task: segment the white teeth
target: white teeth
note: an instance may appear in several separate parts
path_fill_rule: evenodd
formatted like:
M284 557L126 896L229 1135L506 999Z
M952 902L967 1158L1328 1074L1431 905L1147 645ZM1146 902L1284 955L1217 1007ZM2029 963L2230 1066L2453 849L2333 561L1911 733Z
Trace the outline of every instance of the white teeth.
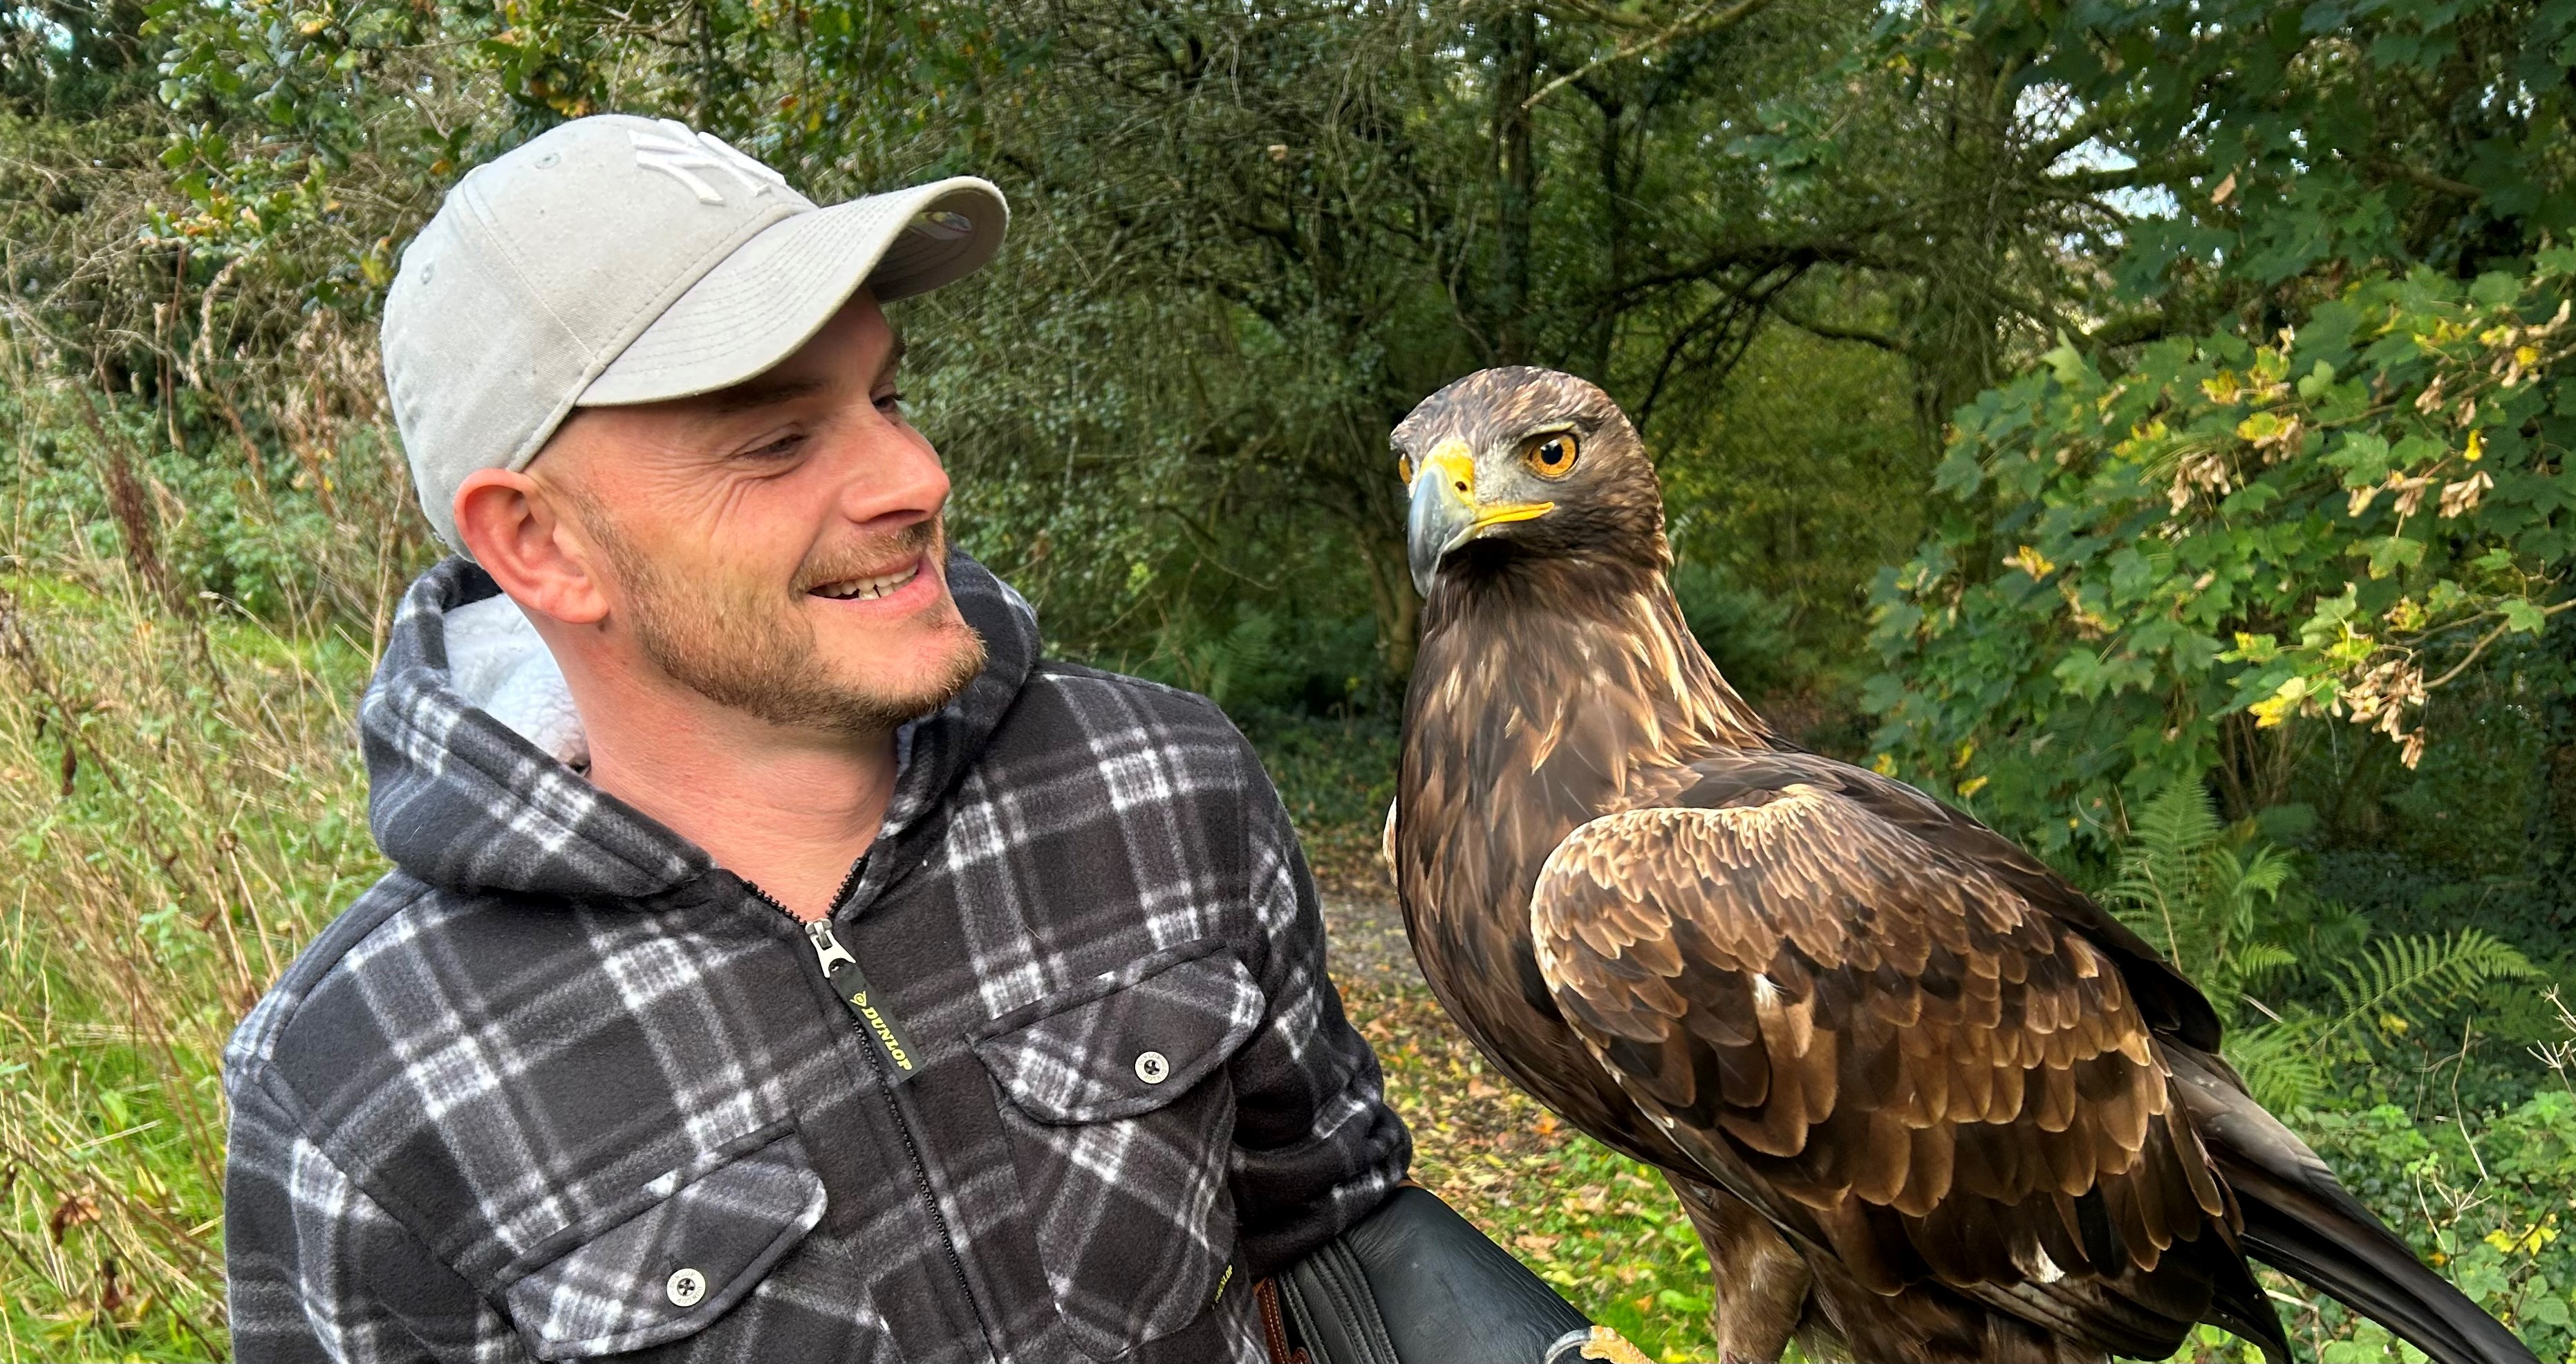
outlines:
M815 595L836 599L874 599L887 595L911 582L921 570L917 562L897 572L870 578L850 580L826 585L812 590Z

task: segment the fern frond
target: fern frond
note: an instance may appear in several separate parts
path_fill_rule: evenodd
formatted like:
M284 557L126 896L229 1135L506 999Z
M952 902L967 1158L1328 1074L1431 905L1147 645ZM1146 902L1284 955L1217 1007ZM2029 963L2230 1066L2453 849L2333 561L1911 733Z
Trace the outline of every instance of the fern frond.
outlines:
M2210 799L2197 780L2183 779L2172 782L2138 810L2117 878L2104 894L2116 917L2160 947L2180 965L2204 961L2203 943L2224 930L2208 922L2209 853L2215 849L2222 832Z
M2322 1023L2312 1015L2294 1015L2279 1022L2236 1029L2227 1035L2222 1050L2225 1057L2237 1070L2258 1103L2277 1113L2313 1104L2324 1094L2329 1081L2319 1043Z
M2231 956L2229 967L2241 987L2250 987L2273 975L2297 967L2300 958L2286 947L2270 943L2250 943L2239 948Z
M2277 849L2266 847L2257 851L2251 860L2243 864L2235 879L2239 892L2257 892L2267 895L2276 895L2288 882L2294 871L2292 861ZM2229 861L2233 863L2233 855L2228 853Z
M2442 1007L2497 981L2532 977L2541 974L2520 950L2475 927L2458 929L2440 936L2416 935L2381 940L2344 961L2326 976L2343 1009L2330 1031L2338 1034L2364 1019L2387 1013L2407 1017L2411 1012Z

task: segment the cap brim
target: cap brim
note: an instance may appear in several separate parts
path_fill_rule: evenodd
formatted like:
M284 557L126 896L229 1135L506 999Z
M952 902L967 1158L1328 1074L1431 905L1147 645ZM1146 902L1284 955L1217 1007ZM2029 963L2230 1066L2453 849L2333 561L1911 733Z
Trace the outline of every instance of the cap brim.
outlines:
M1006 233L1007 207L998 189L978 177L957 177L790 216L754 236L702 276L584 389L575 406L617 406L668 400L716 391L752 378L785 359L826 324L863 285L883 301L924 293L969 274L992 257Z

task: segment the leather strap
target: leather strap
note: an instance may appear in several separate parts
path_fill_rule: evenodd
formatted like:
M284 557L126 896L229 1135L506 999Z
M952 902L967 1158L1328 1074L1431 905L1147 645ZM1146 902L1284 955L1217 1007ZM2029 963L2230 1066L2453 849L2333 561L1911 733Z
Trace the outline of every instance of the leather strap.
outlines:
M1280 1292L1274 1279L1265 1278L1254 1285L1255 1300L1262 1327L1266 1351L1272 1364L1312 1364L1311 1358L1304 1349L1292 1346L1289 1340Z

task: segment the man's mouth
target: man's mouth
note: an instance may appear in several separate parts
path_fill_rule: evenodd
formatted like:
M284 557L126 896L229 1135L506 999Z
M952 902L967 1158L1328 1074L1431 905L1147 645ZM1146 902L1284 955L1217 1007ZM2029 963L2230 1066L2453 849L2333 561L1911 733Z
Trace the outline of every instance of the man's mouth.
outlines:
M925 559L917 558L894 570L827 583L810 589L808 594L838 600L872 600L892 595L915 580L924 571Z

